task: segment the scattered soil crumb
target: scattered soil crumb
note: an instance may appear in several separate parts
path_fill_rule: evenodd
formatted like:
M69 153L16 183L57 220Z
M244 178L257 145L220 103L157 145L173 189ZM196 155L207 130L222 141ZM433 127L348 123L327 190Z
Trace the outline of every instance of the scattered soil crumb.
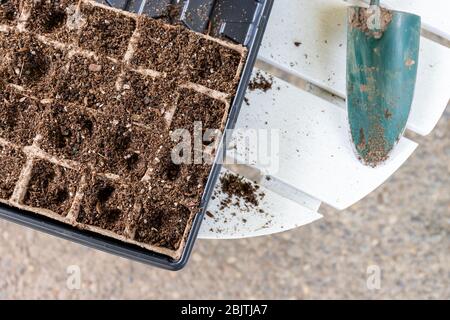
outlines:
M261 72L257 72L255 76L251 81L249 85L249 89L252 91L256 90L260 90L264 92L266 92L271 89L272 89L273 81L273 77L271 76L270 75L267 79Z
M72 170L40 160L34 166L31 174L30 183L24 199L25 204L33 207L47 209L52 211L60 215L66 215L70 208L76 192L79 178L79 172Z
M264 198L265 194L259 191L259 186L256 185L244 180L244 177L233 174L227 174L223 175L220 179L221 185L221 191L228 196L226 199L222 200L221 205L221 210L228 207L233 206L241 207L241 200L244 201L244 205L248 208L249 206L256 207L259 205L260 201ZM233 202L236 198L238 200Z

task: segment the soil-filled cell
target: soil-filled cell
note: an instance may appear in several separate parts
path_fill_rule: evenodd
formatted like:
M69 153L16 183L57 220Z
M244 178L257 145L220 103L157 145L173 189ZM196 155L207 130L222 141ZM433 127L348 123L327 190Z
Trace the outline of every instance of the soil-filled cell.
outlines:
M134 204L134 198L132 193L126 187L119 184L114 181L98 176L92 176L87 182L87 186L84 192L84 196L80 207L80 211L77 220L80 223L99 227L106 230L112 231L120 235L124 233L128 220L133 216Z
M49 210L63 216L67 215L71 207L73 201L76 194L80 178L79 172L74 170L59 166L43 160L38 160L34 165L31 173L31 177L24 200L24 204L36 208Z
M125 117L117 118L104 117L98 127L92 140L88 156L90 165L94 168L96 172L116 174L122 178L128 180L138 181L145 175L149 161L155 154L161 143L160 133L150 131L144 128L134 125L130 119Z
M136 27L136 22L134 19L103 8L95 7L88 4L81 4L81 13L86 22L86 25L82 31L79 43L82 48L112 57L121 60L124 56L133 33Z
M212 40L206 39L195 34L190 34L190 39L185 68L187 75L187 79L192 82L205 86L211 89L227 93L234 93L237 87L239 77L238 72L242 57L241 53L226 47Z
M25 155L21 152L17 150L7 147L0 145L0 186L0 199L4 200L8 200L12 195L14 191L17 182L21 173L23 167L26 161Z
M0 89L0 137L16 144L24 146L32 144L33 140L37 133L37 128L41 121L44 107L38 102L20 94L11 88L4 87Z
M190 210L182 204L176 203L172 199L162 196L149 194L145 199L142 199L143 203L136 226L135 240L139 242L171 249L176 250L179 248L191 214Z
M120 66L106 58L90 58L78 55L76 55L68 59L68 64L63 68L59 69L53 80L53 85L55 89L54 94L57 100L63 103L68 102L95 109L102 110L107 110L110 104L114 104L118 93L115 86L120 70Z
M160 191L171 198L181 199L184 203L188 203L192 205L200 205L200 201L209 175L212 167L211 164L205 162L202 156L202 150L200 150L200 155L197 156L192 146L187 149L179 143L169 139L164 143L163 147L158 153L157 157L151 161L149 173L149 182L152 188L156 192Z
M48 108L43 118L42 124L39 129L39 132L42 137L41 146L42 149L52 155L70 160L78 161L82 160L90 149L92 137L93 137L98 125L97 119L85 110L79 109L72 107L67 107L56 104Z
M198 93L189 89L179 89L179 95L175 113L171 125L171 130L182 129L189 130L190 134L193 135L195 122L201 123L203 134L208 129L212 130L221 129L223 120L226 110L226 104L223 102L212 98L206 95Z
M6 42L2 40L3 54L2 61L0 65L0 78L6 82L21 86L30 91L35 97L45 97L52 90L51 79L56 71L64 65L64 52L49 45L45 44L32 35L21 33L16 33L10 32L6 38Z
M186 52L189 41L189 32L184 28L180 26L169 27L161 21L151 19L146 17L140 18L138 26L139 38L134 47L134 53L131 61L132 65L154 70L161 72L165 72L182 79L184 69Z
M79 30L81 28L82 22L77 11L78 0L37 0L32 3L30 16L27 22L26 28L31 31L45 36L57 41L70 44L71 43L76 42Z
M175 105L177 96L175 84L165 79L155 79L151 77L142 75L133 71L129 71L124 74L122 81L122 101L120 104L120 108L128 113L132 117L134 121L138 122L150 127L160 128L164 131L165 122L164 117Z

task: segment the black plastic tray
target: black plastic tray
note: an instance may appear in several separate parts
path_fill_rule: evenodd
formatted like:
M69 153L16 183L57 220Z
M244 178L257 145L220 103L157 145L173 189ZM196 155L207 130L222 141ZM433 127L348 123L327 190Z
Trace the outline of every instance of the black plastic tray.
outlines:
M213 36L222 37L244 45L248 48L248 54L236 95L231 106L226 129L233 129L235 125L245 94L257 56L274 0L145 0L99 0L99 2L125 10L149 15L158 19L158 14L167 6L181 3L184 9L180 12L182 21L190 28L198 32L202 32L208 27ZM204 217L207 206L222 167L221 163L217 162L213 166L202 199L202 210L195 217L182 255L179 260L174 260L166 256L149 251L140 247L91 232L77 229L71 226L40 215L13 208L0 204L0 217L26 226L100 250L161 268L175 271L181 269L187 264ZM202 17L194 15L199 5L210 10L209 21L204 19L204 12ZM223 142L218 152L218 158L224 154L225 150ZM222 139L226 142L226 136Z

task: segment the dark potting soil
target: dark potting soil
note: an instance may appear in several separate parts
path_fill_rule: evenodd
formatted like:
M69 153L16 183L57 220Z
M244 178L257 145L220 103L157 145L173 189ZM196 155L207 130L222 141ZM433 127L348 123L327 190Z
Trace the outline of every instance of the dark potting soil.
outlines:
M115 174L126 180L139 181L145 174L149 160L156 152L160 145L160 132L155 133L150 130L133 124L128 117L119 115L114 117L108 116L100 117L98 125L93 137L89 142L88 151L86 157L88 165L98 172Z
M13 193L23 167L26 161L26 157L22 152L9 147L7 147L0 145L0 186L0 199L7 200L11 197Z
M82 3L81 8L81 14L86 20L86 25L83 29L80 38L79 43L82 48L100 53L118 59L122 59L127 50L130 39L136 27L136 21L132 18L103 8L95 7L91 5Z
M24 199L24 203L29 206L37 208L41 208L50 210L60 215L65 216L69 211L76 193L80 175L77 171L69 169L41 160L34 163L28 188Z
M101 110L107 110L108 107L114 104L118 94L115 87L115 83L121 69L119 65L104 57L94 58L90 58L78 55L76 55L68 59L68 64L58 70L52 80L54 89L54 97L63 103L69 102L94 109Z
M192 212L185 206L181 204L175 204L172 199L162 196L149 194L149 197L143 197L142 205L137 223L136 235L135 237L137 241L175 250L179 247Z
M173 162L171 158L172 148L173 145L170 142L164 146L163 150L158 156L156 161L154 160L151 165L152 169L150 176L151 185L155 188L154 192L158 193L160 191L171 199L175 198L179 199L194 209L200 205L200 199L203 192L211 169L211 165L205 164L186 163L178 164Z
M223 119L225 115L226 109L225 103L211 98L208 96L198 93L195 91L188 89L181 88L179 91L180 96L179 96L176 110L171 125L171 130L182 129L190 130L192 138L194 133L194 122L201 122L202 126L202 134L204 134L207 129L221 129Z
M121 101L118 108L126 111L132 118L135 121L162 131L166 131L164 117L175 104L178 97L176 83L168 79L162 79L154 78L132 71L128 71L122 76L121 91Z
M36 134L36 129L41 120L42 114L44 107L36 101L28 97L24 96L5 86L0 86L0 137L14 143L24 146L31 145Z
M112 231L120 235L124 235L127 220L133 216L133 212L135 195L131 192L131 189L112 180L98 176L92 175L87 182L87 188L84 192L84 197L81 204L77 222L99 227L106 230Z
M98 127L98 122L96 117L92 114L85 110L72 107L68 107L58 104L54 104L47 108L44 114L42 123L39 127L39 133L42 137L40 144L41 148L48 153L68 160L81 161L89 149L90 141L93 137Z
M134 47L135 52L131 60L131 64L135 66L140 66L161 72L166 72L181 78L185 75L185 53L189 42L190 32L181 26L168 27L163 21L150 19L141 16L138 21L138 28L139 37Z
M266 92L271 89L272 89L273 81L272 75L267 78L260 72L257 72L254 78L250 81L249 86L250 91L259 90Z
M21 2L23 1L19 0L0 0L0 24L3 24L12 25L17 23L17 20L20 14Z
M53 72L61 66L64 54L61 50L48 46L37 39L33 35L10 32L7 36L3 36L7 39L7 48L3 49L5 55L1 59L5 61L0 65L0 78L6 82L22 86L26 89L32 90L35 95L39 97L44 95L52 88L48 84Z
M139 180L144 176L149 158L154 152L159 140L159 132L152 132L146 128L140 127L132 123L130 119L123 115L108 116L94 115L92 111L58 105L52 105L45 114L43 124L39 131L42 136L41 148L51 154L70 160L79 162L85 166L92 167L96 172L117 174L124 179Z
M30 17L27 21L26 28L32 32L44 35L60 42L71 43L77 39L77 32L76 28L68 29L66 24L75 14L77 5L79 1L77 0L55 0L51 1L45 0L38 0L33 2L32 3Z
M238 72L242 57L240 53L224 46L212 40L206 39L195 33L190 32L182 26L175 26L169 27L159 20L154 20L142 17L138 22L138 31L140 36L134 47L135 53L131 61L132 65L140 65L157 71L170 73L172 77L203 85L211 89L228 93L233 93L236 89L239 80Z
M234 50L228 48L212 40L207 39L191 33L188 47L185 49L187 54L185 70L187 74L187 79L192 82L203 85L211 89L228 93L232 93L236 91L239 79L237 72L242 59L242 55ZM231 69L235 72L230 72Z

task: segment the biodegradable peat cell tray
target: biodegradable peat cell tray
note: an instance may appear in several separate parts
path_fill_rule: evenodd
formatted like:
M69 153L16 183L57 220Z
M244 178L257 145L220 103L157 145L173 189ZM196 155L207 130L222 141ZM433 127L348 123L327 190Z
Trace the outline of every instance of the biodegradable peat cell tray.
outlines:
M220 168L220 164L174 164L171 159L171 150L176 144L170 134L179 128L194 133L194 122L201 121L203 128L224 130L233 127L256 55L271 2L262 0L249 0L241 10L253 9L253 16L241 20L240 28L226 28L233 15L219 13L229 0L217 1L160 1L18 0L1 0L0 5L0 179L0 215L8 219L113 253L168 269L179 269L186 263ZM209 157L221 150L209 148ZM196 6L200 5L204 12L200 15ZM247 27L247 35L241 33Z

